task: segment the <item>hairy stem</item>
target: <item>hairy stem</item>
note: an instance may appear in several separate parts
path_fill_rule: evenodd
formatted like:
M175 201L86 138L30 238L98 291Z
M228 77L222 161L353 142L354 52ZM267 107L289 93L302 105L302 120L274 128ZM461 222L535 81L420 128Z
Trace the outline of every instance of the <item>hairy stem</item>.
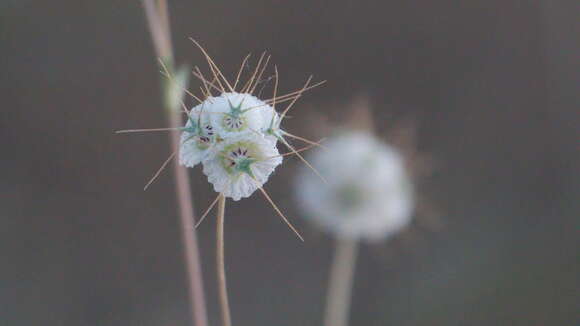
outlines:
M225 209L226 197L222 194L218 202L217 223L217 243L216 247L217 253L217 270L218 276L219 298L221 308L222 320L222 326L231 326L231 317L228 298L225 267L224 240L224 229Z
M189 297L191 304L191 318L195 326L208 326L208 322L203 287L201 266L194 222L192 198L188 174L185 168L179 165L178 161L174 159L174 176L180 219L184 259L186 267ZM142 0L146 15L147 21L157 57L167 63L173 70L173 53L171 43L167 5L166 0ZM172 99L170 94L167 90L168 85L164 82L164 101L166 108L167 119L171 128L181 128L183 124L179 108ZM178 133L172 133L170 138L173 151L178 150L180 143L180 137Z
M356 263L358 244L357 240L349 239L338 239L331 268L329 286L327 293L324 326L347 326L349 319L350 303Z

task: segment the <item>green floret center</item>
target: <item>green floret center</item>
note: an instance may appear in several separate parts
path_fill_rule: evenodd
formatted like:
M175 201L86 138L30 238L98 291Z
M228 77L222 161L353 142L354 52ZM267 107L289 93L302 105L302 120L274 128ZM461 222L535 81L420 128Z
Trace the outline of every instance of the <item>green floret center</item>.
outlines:
M239 173L245 173L253 177L253 174L251 168L251 164L252 164L257 161L253 159L243 159L237 162L239 163L236 165L235 170Z
M254 177L251 167L252 165L262 159L262 156L257 145L251 142L241 141L227 146L222 150L219 157L221 165L228 174L232 176L238 176L244 173Z
M230 112L224 114L222 121L222 125L226 130L231 131L241 131L247 128L247 122L246 118L243 114L246 112L241 109L243 102L245 98L235 107L230 101L229 104L230 108Z
M247 121L245 117L243 116L238 116L230 114L224 114L224 116L222 120L222 127L228 131L243 131L247 126Z
M364 194L361 188L352 183L346 183L338 188L336 194L339 204L343 209L347 210L352 209L358 206L362 202Z

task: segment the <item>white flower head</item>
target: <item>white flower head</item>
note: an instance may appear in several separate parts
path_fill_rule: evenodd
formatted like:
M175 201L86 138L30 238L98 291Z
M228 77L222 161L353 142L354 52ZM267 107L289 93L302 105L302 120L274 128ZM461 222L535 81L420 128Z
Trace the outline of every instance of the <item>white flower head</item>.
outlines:
M216 143L217 135L209 119L210 114L204 110L205 102L191 109L188 115L188 119L182 133L180 141L179 160L182 165L189 167L193 167L202 161L210 151L211 147Z
M266 132L273 125L277 115L272 107L250 94L229 92L216 97L209 97L200 104L190 110L188 120L183 130L181 138L180 163L188 167L193 167L202 161L209 152L209 148L222 141L234 137L246 136L253 133L261 135L276 144L277 138Z
M217 97L212 97L205 100L212 124L218 133L222 138L233 137L261 131L265 123L263 119L263 111L272 110L271 107L251 94L244 93L226 92Z
M305 170L297 177L296 192L298 201L308 217L325 231L333 233L340 237L374 239L385 238L399 231L410 222L414 201L411 181L406 172L402 156L391 146L381 143L366 132L348 132L325 142L325 149L316 152L309 156L310 161L326 179L328 183L322 183Z
M203 161L203 172L208 177L208 181L213 184L215 191L220 193L237 201L242 198L248 197L252 194L267 181L270 175L278 165L282 164L282 159L276 147L273 143L262 136L250 133L246 135L237 137L231 137L219 143L213 151L215 152Z
M286 114L305 91L323 85L323 81L311 85L311 75L302 88L283 95L277 94L278 82L278 72L275 66L273 97L263 100L255 96L257 87L272 78L262 79L270 57L265 58L266 53L262 53L255 69L246 82L240 82L240 78L243 74L249 55L243 61L234 81L229 81L208 54L196 41L192 40L205 56L213 78L206 78L197 66L192 72L202 83L201 90L202 96L198 96L185 89L185 83L179 79L186 75L174 76L170 68L160 60L161 65L175 95L171 95L170 108L175 110L180 103L188 117L184 127L121 130L117 133L149 132L166 131L181 132L179 148L161 166L146 185L145 190L157 178L173 157L178 156L180 164L190 168L202 163L204 173L219 195L200 220L208 213L219 198L228 197L237 200L248 197L259 188L266 199L289 227L301 238L299 234L276 205L263 187L277 166L281 164L283 156L296 155L305 163L310 166L299 152L320 144L282 130L280 125ZM181 96L185 92L200 104L187 111ZM293 138L310 145L296 150L284 137ZM290 151L283 154L279 153L277 147L278 141ZM276 104L288 103L280 115L276 111Z

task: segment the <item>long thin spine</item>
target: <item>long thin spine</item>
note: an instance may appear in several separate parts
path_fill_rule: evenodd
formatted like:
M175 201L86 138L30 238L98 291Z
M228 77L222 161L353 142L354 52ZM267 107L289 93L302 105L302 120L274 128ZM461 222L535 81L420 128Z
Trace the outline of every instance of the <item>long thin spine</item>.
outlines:
M196 228L204 221L206 217L218 201L222 195L221 192L212 202L203 214L195 225L195 229Z
M180 131L184 129L181 127L177 128L163 128L143 129L135 129L119 130L114 133L120 134L125 133L133 133L150 132L169 131Z
M310 76L307 80L304 86L300 92L298 94L286 108L282 113L279 120L282 121L287 113L297 100L302 94L306 89L312 78L312 76Z
M195 71L192 71L192 73L195 77L199 79L206 84L210 86L219 92L222 92L225 91L221 88L215 85L213 82L214 81L217 81L216 77L214 75L213 81L212 82L211 82L206 79L205 79L203 75L199 74ZM199 71L199 68L198 69Z
M211 58L205 50L197 41L192 38L190 38L191 41L195 43L198 48L202 51L206 58L210 66L210 68L213 66L217 72L216 76L221 76L228 87L232 92L234 91L233 87L229 84L228 80L224 76L219 68ZM221 84L221 83L218 77L218 83Z
M237 74L235 82L233 86L234 92L235 90L237 85L240 79L241 74L246 64L248 59L250 58L251 54L250 52L244 59L241 64L240 67L240 68Z
M318 142L313 141L287 132L286 131L282 131L282 135L302 141L308 144L309 144L326 149L328 148L322 144L321 143L320 141Z
M171 160L173 159L177 152L176 151L172 153L168 158L161 166L156 172L153 176L147 183L144 187L144 190L148 190L147 189L157 178Z
M294 155L296 155L301 152L303 152L312 148L316 146L314 145L310 145L299 149L292 149L288 148L291 150L290 152L277 155L268 157L263 160L275 159L273 158L284 157Z
M309 167L324 183L328 184L327 180L310 164L299 152L300 151L295 150L288 142L281 137L280 136L280 141L297 155L301 161ZM313 145L309 146L305 148L307 149L315 146Z
M281 218L296 235L300 240L304 242L304 239L297 230L289 221L274 202L273 201L268 194L263 188L256 180L252 178L256 184L258 188L262 193L266 199L271 205Z
M260 57L259 59L256 67L253 74L252 74L250 78L242 88L240 92L242 93L246 93L249 89L252 84L255 77L257 73L263 59L266 53L267 52L263 52Z
M269 54L268 56L260 71L255 80L254 84L250 89L248 92L248 93L253 94L258 84L259 84L263 74L268 65L269 61L271 57Z
M325 81L320 81L306 88L305 88L283 95L277 97L276 100L280 100L284 99L291 98L295 97L296 95L308 90L312 89L319 86L320 86L327 82ZM270 103L276 99L272 98L270 99L265 100L265 102Z

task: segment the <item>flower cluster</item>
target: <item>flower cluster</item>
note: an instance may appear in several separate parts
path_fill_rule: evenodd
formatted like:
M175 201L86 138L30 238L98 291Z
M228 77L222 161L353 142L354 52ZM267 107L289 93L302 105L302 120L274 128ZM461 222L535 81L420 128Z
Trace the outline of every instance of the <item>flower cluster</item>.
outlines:
M199 43L191 39L204 55L211 71L212 78L206 78L197 66L190 72L204 84L200 88L202 95L200 98L186 89L187 73L185 69L173 70L161 60L162 73L167 77L168 107L175 109L181 104L188 117L184 127L120 130L116 133L133 133L166 131L181 132L179 146L161 166L145 186L145 190L152 184L172 159L178 154L180 164L187 167L193 167L201 163L203 167L203 172L219 194L199 220L198 225L209 212L219 199L229 197L236 201L250 196L258 189L286 224L302 239L300 235L283 214L263 187L277 166L281 164L284 156L295 155L311 168L313 167L301 156L300 152L321 144L282 130L280 126L286 114L302 95L306 91L322 85L324 80L311 85L311 75L301 89L278 96L278 70L274 66L274 80L273 97L263 100L254 96L257 86L273 78L262 79L270 58L265 52L261 55L253 72L245 83L240 82L250 55L245 56L235 79L231 82L226 79L219 68ZM189 111L183 99L184 93L190 96L199 103ZM308 144L306 147L295 149L286 138L292 138ZM275 104L280 104L289 102L278 115ZM276 147L279 141L288 151L281 154Z
M247 197L264 184L276 167L282 163L282 158L276 146L280 131L278 127L280 117L270 105L248 93L225 92L220 95L207 97L202 103L192 108L188 114L188 120L182 132L179 160L182 165L192 167L200 163L203 165L203 171L216 191L235 200Z
M304 210L313 222L325 230L341 237L375 239L384 238L399 231L410 222L414 198L410 179L405 170L403 158L394 148L375 139L369 132L347 132L330 139L325 145L325 150L318 151L309 156L309 160L322 174L328 182L323 184L305 172L299 174L296 187L298 200Z

